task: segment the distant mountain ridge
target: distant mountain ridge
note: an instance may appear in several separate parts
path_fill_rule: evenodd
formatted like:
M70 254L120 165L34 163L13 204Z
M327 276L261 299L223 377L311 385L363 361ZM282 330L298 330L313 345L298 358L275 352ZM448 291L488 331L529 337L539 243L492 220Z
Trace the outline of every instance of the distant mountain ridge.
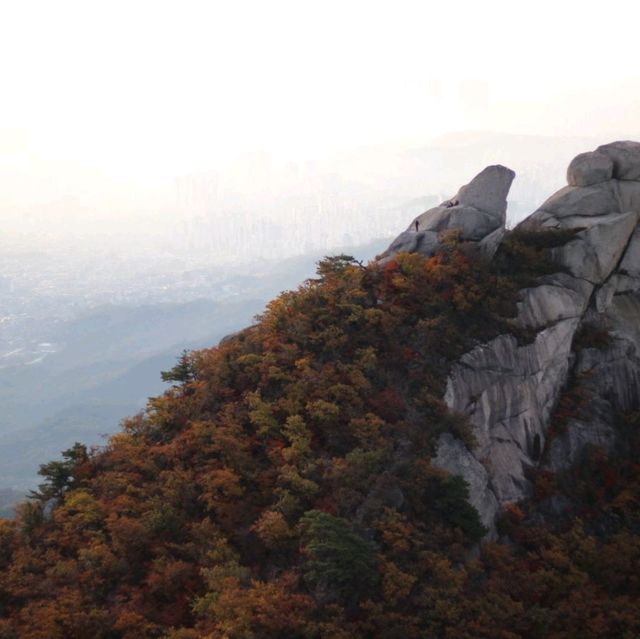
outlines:
M104 443L103 435L114 433L121 419L142 409L148 398L162 392L165 386L160 379L159 371L171 367L182 349L197 349L216 342L228 332L238 330L262 310L270 297L312 274L320 254L310 254L302 257L245 266L236 274L231 273L219 286L231 289L223 299L202 298L184 302L105 304L77 313L74 319L52 323L45 337L55 343L55 349L39 362L28 366L5 363L0 370L0 396L4 409L0 424L0 488L20 489L19 495L36 485L38 466L79 440L91 445ZM386 240L379 240L356 250L365 255L373 255L382 248ZM222 291L208 291L209 295L222 295Z

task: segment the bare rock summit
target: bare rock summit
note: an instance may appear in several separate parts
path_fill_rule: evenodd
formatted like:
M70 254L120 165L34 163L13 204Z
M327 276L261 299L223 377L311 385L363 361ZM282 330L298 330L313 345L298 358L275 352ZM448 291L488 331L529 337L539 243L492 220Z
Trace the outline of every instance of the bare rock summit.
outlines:
M567 181L570 186L587 186L607 181L612 178L614 166L613 161L609 155L597 151L580 154L573 159L567 170Z
M444 399L451 410L468 415L477 445L471 449L449 434L441 436L433 463L468 481L471 500L492 537L496 537L495 518L504 506L527 498L532 494L531 469L559 472L578 461L588 445L614 447L616 439L615 416L640 406L640 143L627 141L608 144L575 157L567 169L568 185L552 195L516 228L516 232L545 233L553 229L569 233L566 243L550 250L559 272L540 277L536 284L521 291L514 327L534 331L531 340L524 344L509 332L472 349L451 366ZM507 195L515 173L498 165L487 167L451 199L417 217L381 258L385 259L400 251L414 251L429 255L438 250L442 231L457 229L460 239L491 257L503 239ZM550 427L556 407L566 389L581 383L582 392L589 398L583 412L570 418L564 431L553 433ZM576 346L575 335L593 333L608 336L596 345Z
M633 141L618 141L598 147L597 152L604 154L611 158L614 164L613 173L614 178L620 180L632 180L636 181L640 180L640 143Z
M460 239L471 244L481 252L490 257L495 250L504 232L507 204L507 196L515 174L512 170L500 165L494 165L485 168L467 184L461 187L455 196L416 217L405 231L399 235L378 259L385 260L400 252L416 252L431 256L440 245L440 237L443 232L455 230L460 233Z

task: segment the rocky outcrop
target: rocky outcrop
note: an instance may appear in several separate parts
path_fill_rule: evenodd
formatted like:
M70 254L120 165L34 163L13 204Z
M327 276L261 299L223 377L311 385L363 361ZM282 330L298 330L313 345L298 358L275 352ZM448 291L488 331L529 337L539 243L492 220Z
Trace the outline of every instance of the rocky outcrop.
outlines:
M448 380L445 401L451 409L469 416L478 445L469 453L487 470L487 485L470 485L470 501L478 510L485 524L490 526L500 505L510 502L517 502L528 495L527 467L535 464L544 445L550 416L569 372L572 339L580 319L575 317L556 322L540 331L532 344L519 346L514 335L504 335L467 353L454 366ZM453 473L458 472L455 465L438 463L438 459L451 458L450 443L442 437L435 462ZM493 493L495 500L495 509L487 510L487 490Z
M540 278L537 286L522 290L515 325L536 331L534 340L520 345L513 335L503 335L466 353L451 369L445 399L450 408L469 416L478 445L471 450L450 435L442 435L433 463L468 480L471 500L492 535L495 516L502 505L527 498L531 491L528 469L540 466L556 472L575 462L589 444L612 446L615 441L615 418L620 412L640 407L640 143L616 142L577 156L568 167L568 186L555 193L519 226L525 230L574 229L575 235L563 246L553 249L552 256L560 267L558 273ZM503 235L507 193L514 175L508 168L488 167L450 201L425 213L388 248L389 255L404 249L429 254L437 249L439 232L457 227L463 240L480 245L492 238L491 256ZM554 409L568 384L581 384L588 401L580 415L571 417L562 433L549 440L549 426ZM597 344L573 344L577 331L608 336ZM418 220L420 232L414 232Z
M606 154L595 151L580 154L571 162L567 170L567 183L571 186L576 186L580 187L593 185L607 181L611 179L613 175L613 160Z
M461 240L488 257L492 257L504 233L508 193L515 174L512 170L500 165L487 167L467 184L461 187L455 196L415 218L404 232L399 235L378 259L384 261L401 252L416 252L426 255L433 255L438 248L443 232L456 230Z
M597 285L605 282L619 262L625 250L631 235L636 227L639 216L638 212L633 211L625 213L617 214L613 213L598 220L598 222L578 233L573 240L564 246L553 250L553 256L556 261L567 269L569 273L575 277Z
M640 181L640 143L632 141L619 141L598 147L597 152L604 154L611 158L614 164L613 177L619 180L629 180Z
M468 449L461 441L447 433L442 435L436 456L433 461L435 465L445 469L453 474L462 476L469 486L470 500L479 513L483 525L492 533L495 517L500 506L491 486L489 473L485 467Z

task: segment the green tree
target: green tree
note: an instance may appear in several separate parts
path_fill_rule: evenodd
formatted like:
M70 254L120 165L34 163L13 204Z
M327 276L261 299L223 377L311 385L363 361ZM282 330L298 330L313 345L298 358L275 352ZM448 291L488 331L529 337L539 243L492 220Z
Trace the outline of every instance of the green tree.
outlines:
M348 521L317 510L310 510L301 519L303 552L306 558L303 570L306 582L325 597L331 598L334 594L342 598L357 598L372 588L378 581L377 565L374 545L352 529Z
M86 446L77 442L69 449L62 452L63 461L54 461L40 465L38 474L44 477L45 481L39 485L37 491L30 491L30 496L40 500L45 501L51 498L59 498L69 489L76 486L77 478L76 470L78 466L88 460L88 454Z
M343 271L350 266L357 266L362 267L362 263L358 262L353 256L342 254L332 256L327 256L318 262L316 272L323 279L329 276L340 274Z
M461 476L453 475L436 482L438 485L434 495L433 508L448 525L460 528L472 542L480 541L487 531L481 522L477 511L469 502L469 493L468 484Z
M179 357L176 365L167 371L162 371L161 374L162 381L169 383L174 382L180 385L185 385L195 380L196 374L194 363L191 353L185 349Z

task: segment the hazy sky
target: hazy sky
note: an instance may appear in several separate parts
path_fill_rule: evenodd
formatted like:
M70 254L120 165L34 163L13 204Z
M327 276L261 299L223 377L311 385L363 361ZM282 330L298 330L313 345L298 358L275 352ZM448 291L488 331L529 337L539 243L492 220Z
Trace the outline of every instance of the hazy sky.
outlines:
M277 157L307 158L357 145L402 139L413 145L447 131L480 129L554 135L611 135L640 130L640 65L638 61L638 29L640 10L636 1L598 2L557 0L444 2L293 0L170 1L2 1L0 12L0 168L38 173L54 162L72 172L94 171L142 183L208 168L247 150L264 149Z

